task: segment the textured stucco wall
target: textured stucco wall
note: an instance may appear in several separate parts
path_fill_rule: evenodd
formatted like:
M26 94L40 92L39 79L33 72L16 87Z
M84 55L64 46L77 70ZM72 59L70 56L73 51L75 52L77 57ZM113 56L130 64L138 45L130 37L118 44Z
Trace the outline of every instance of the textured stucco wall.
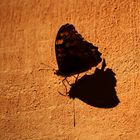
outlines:
M129 140L131 139L136 140L140 139L140 99L139 95L140 91L140 48L140 0L1 0L0 3L0 140L23 140L27 139L36 140L91 140ZM74 100L75 105L76 125L74 128L73 123L73 101L66 97L61 96L57 91L66 92L61 82L62 78L55 75L53 71L48 66L57 69L54 44L57 32L61 25L66 23L72 23L83 37L97 46L105 59L106 59L107 67L113 70L116 75L117 82L116 89L116 93L120 101L120 102L116 107L107 109L90 106L78 99Z

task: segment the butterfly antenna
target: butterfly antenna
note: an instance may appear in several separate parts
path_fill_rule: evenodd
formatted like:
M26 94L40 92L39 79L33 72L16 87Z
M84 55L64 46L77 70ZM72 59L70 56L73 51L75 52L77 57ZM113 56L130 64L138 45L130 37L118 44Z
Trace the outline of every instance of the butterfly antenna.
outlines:
M50 70L54 71L54 73L56 73L56 69L55 69L52 67L46 64L42 63L41 64L47 67L49 71Z

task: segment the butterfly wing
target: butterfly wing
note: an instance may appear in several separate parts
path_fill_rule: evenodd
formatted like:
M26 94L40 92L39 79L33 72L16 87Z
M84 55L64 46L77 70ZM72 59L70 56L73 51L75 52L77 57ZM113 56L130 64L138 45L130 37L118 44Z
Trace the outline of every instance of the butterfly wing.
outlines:
M77 58L78 60L77 52L76 53L75 49L77 50L78 50L78 48L76 49L75 46L75 45L77 41L82 39L82 37L78 34L73 25L67 24L65 25L63 25L59 30L56 38L55 45L56 57L58 65L59 71L60 72L64 74L69 73L76 71L77 68L78 70L78 66L76 61L78 61Z
M98 48L94 46L90 43L84 40L80 34L76 31L73 25L69 24L64 24L59 30L56 39L55 43L55 47L56 57L58 65L58 71L64 75L68 75L74 73L79 73L80 71L84 71L99 63L101 60L100 56L101 54L98 50Z

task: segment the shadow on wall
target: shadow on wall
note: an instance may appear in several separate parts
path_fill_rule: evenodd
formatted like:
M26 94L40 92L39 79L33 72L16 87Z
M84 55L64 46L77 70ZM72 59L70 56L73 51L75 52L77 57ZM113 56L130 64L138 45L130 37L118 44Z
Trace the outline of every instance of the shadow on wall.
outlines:
M95 107L106 108L111 108L116 106L120 102L116 94L115 85L116 87L116 81L115 74L112 70L112 69L107 68L105 71L106 64L104 59L101 69L96 68L95 73L91 75L85 75L74 84L72 86L69 92L70 99L71 98L77 98L90 105Z

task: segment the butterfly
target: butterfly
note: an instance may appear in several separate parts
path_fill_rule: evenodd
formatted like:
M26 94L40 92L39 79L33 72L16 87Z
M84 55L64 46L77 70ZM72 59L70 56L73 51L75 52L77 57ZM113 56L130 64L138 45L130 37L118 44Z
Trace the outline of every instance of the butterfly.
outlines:
M87 41L78 33L73 25L68 23L66 24L61 26L57 34L55 44L55 48L56 58L58 66L58 71L57 69L56 74L65 77L65 79L62 81L66 80L68 82L66 78L72 75L78 74L78 75L82 72L84 72L90 69L94 66L97 66L101 61L101 54L98 50L98 47L95 46L91 43Z

